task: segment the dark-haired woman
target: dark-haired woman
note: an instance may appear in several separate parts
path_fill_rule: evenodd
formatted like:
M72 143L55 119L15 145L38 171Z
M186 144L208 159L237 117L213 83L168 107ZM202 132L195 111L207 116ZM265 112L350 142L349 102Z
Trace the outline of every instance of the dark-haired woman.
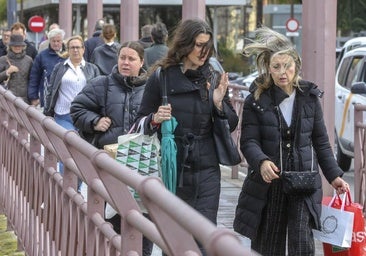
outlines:
M234 130L238 122L238 118L230 102L227 90L228 82L228 75L224 73L213 92L212 109L209 100L209 95L210 81L212 72L209 63L209 59L212 55L214 50L212 31L206 22L198 19L190 19L182 22L177 28L171 47L168 52L167 56L157 63L151 70L152 74L147 82L138 117L147 116L144 129L149 133L160 132L160 124L174 116L179 123L174 132L177 148L177 164L178 178L176 195L210 220L216 224L219 202L221 173L215 149L212 132L212 118L227 118L231 130ZM162 104L162 81L166 82L168 105ZM164 77L158 77L158 72L154 72L157 67L161 67L160 74ZM203 255L205 251L201 248Z
M75 125L84 136L96 136L95 146L102 149L104 145L117 143L119 135L127 134L134 123L138 109L140 105L145 87L145 81L144 72L142 68L143 62L144 50L141 44L136 41L129 41L122 44L118 52L118 64L112 69L112 73L107 76L101 76L89 82L88 84L74 100L71 107L71 115ZM120 215L116 214L113 216L106 216L116 232L120 234ZM147 256L151 254L153 245L149 240L144 238L143 241L143 255Z

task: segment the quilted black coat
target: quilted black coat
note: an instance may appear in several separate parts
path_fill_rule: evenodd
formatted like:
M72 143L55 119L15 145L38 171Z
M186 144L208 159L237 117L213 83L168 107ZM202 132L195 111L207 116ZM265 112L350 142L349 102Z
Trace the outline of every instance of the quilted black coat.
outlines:
M254 99L255 84L251 86L251 94L246 98L244 106L241 139L241 150L247 160L249 165L248 174L243 184L243 188L239 197L234 224L234 230L252 239L255 238L261 218L262 211L266 204L267 196L267 192L270 184L264 182L260 174L259 168L262 161L266 159L270 159L278 166L280 166L279 145L280 141L279 120L276 108L287 95L278 86L272 86L263 92L258 100ZM342 176L343 172L338 166L335 160L330 144L326 128L324 123L322 109L319 99L322 93L315 84L304 80L300 82L300 89L296 88L296 97L295 101L297 112L293 156L294 166L307 170L311 170L312 156L311 146L313 146L315 152L314 161L314 169L318 169L318 162L325 177L330 184L337 176ZM320 227L319 221L321 209L322 191L320 173L316 179L317 191L305 199L309 209L314 219L316 227Z
M98 148L103 148L104 145L117 143L118 136L128 133L135 120L145 87L145 80L140 77L125 77L118 73L116 65L111 74L107 76L100 76L90 81L75 98L71 105L70 112L75 127L78 128L80 133L87 137L87 134L97 135L97 141L94 145ZM93 127L97 124L98 120L103 116L107 116L112 119L112 123L109 129L105 132L96 132Z
M162 103L162 88L165 81L167 88L167 98L172 107L172 114L176 119L178 123L177 127L174 133L177 146L177 162L178 180L184 184L177 187L177 195L211 220L216 224L216 217L219 200L220 182L220 170L214 144L212 132L212 118L211 114L216 118L227 118L231 131L234 130L238 122L238 118L230 102L228 94L224 97L223 104L223 113L219 113L215 108L211 110L208 98L207 82L210 77L210 70L208 70L208 63L196 70L188 70L183 74L179 65L169 67L165 70L161 70L161 77L158 76L156 72L148 79L144 95L139 112L138 117L147 116L145 130L151 133L157 130L151 130L150 124L152 113L156 113L159 107ZM181 179L181 177L184 168L185 177ZM193 175L186 179L188 173ZM197 184L195 180L200 180L200 184ZM158 135L160 135L160 130L158 130Z
M210 136L209 140L205 142L205 146L201 146L196 142L197 149L192 149L190 157L197 169L200 170L214 166L218 166L218 162L213 145L211 111L208 100L208 91L206 87L207 80L209 75L207 70L187 71L184 75L179 66L173 66L162 72L165 77L162 79L156 76L156 72L151 76L147 82L145 93L139 112L139 117L149 115L156 112L162 103L162 85L165 79L167 86L167 93L168 101L172 107L172 115L177 119L178 125L174 133L177 139L189 134L200 136ZM238 122L238 118L233 108L227 95L224 99L223 104L224 113L223 116L227 118L229 123L230 128L233 132ZM178 155L180 152L182 140L176 139L178 146ZM215 116L219 114L213 110L212 111ZM149 126L144 129L149 131Z

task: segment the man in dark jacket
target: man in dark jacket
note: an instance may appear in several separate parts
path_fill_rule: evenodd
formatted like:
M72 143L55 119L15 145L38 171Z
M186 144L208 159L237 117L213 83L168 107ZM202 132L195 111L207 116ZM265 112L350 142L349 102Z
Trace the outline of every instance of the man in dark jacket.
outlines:
M141 37L138 42L146 49L146 48L150 47L153 42L151 36L151 31L153 26L148 24L149 25L144 25L141 29Z
M85 48L84 57L85 61L90 62L91 58L93 52L96 47L104 44L104 41L102 37L101 36L103 27L105 23L104 19L100 19L96 21L96 22L94 30L95 31L92 36L92 37L85 41Z
M10 41L10 37L11 33L10 29L3 29L2 34L2 39L0 39L0 56L5 56L7 53L7 48Z
M166 56L169 49L166 44L166 41L168 37L168 32L164 23L158 22L153 27L151 33L153 44L149 47L145 49L144 58L144 65L148 68L152 66L155 62L161 59Z

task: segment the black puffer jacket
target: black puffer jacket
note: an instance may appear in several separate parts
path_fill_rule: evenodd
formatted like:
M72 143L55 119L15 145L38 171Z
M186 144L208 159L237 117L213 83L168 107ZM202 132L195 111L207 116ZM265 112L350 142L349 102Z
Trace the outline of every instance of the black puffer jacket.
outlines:
M177 164L178 164L177 170L179 171L183 155L183 144L186 143L187 136L191 136L191 140L195 141L190 149L187 164L191 165L192 171L197 171L219 166L213 143L211 111L208 100L206 85L210 72L207 65L197 70L188 70L184 75L179 66L173 66L162 72L163 77L166 76L167 94L168 101L172 107L172 115L176 118L178 125L174 133L178 150ZM152 115L150 114L156 112L162 103L162 85L165 78L158 79L156 71L148 80L144 98L140 108L138 117L147 116L146 124L150 123ZM221 118L227 118L231 129L234 130L238 122L238 118L230 102L227 94L223 102L223 113ZM156 132L151 130L149 125L147 125L144 131ZM195 139L194 136L208 137L202 140ZM219 114L213 109L214 116L219 119Z
M141 101L145 87L145 80L140 77L125 77L118 73L117 66L115 66L111 74L107 76L100 76L90 81L75 98L71 105L70 113L76 128L83 133L88 133L92 135L99 134L96 146L102 149L104 145L116 143L119 135L126 134L130 129L136 117ZM93 127L97 124L98 120L104 116L108 116L112 121L110 128L105 132L96 132Z
M266 159L270 159L278 166L280 166L279 144L280 138L278 113L274 106L278 106L287 95L278 86L273 86L269 89L263 92L258 100L254 99L255 84L251 87L251 94L246 98L244 106L243 116L241 144L241 150L249 163L248 174L244 182L241 194L240 194L234 222L234 230L252 239L256 236L261 217L262 210L266 204L267 196L267 192L270 185L264 182L260 174L259 168L262 161ZM330 144L323 118L322 108L318 97L322 94L315 84L307 81L300 81L300 85L301 89L296 89L296 97L295 102L297 111L295 135L293 155L295 168L307 170L311 170L312 154L311 146L313 146L315 152L314 161L314 169L317 169L319 164L325 177L329 183L337 177L342 175L343 173L336 163ZM314 219L316 227L319 228L319 220L321 209L322 192L321 183L321 177L319 173L316 182L318 188L316 192L305 199L309 209Z

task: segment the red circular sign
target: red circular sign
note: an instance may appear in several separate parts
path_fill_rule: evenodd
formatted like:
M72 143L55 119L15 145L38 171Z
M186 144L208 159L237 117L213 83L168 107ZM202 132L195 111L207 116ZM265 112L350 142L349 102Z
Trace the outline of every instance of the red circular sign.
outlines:
M294 18L291 18L287 20L286 25L286 29L290 32L296 32L299 28L299 22L298 20Z
M44 30L45 26L45 20L40 16L33 16L29 19L28 24L28 26L31 31L36 33L41 32Z

